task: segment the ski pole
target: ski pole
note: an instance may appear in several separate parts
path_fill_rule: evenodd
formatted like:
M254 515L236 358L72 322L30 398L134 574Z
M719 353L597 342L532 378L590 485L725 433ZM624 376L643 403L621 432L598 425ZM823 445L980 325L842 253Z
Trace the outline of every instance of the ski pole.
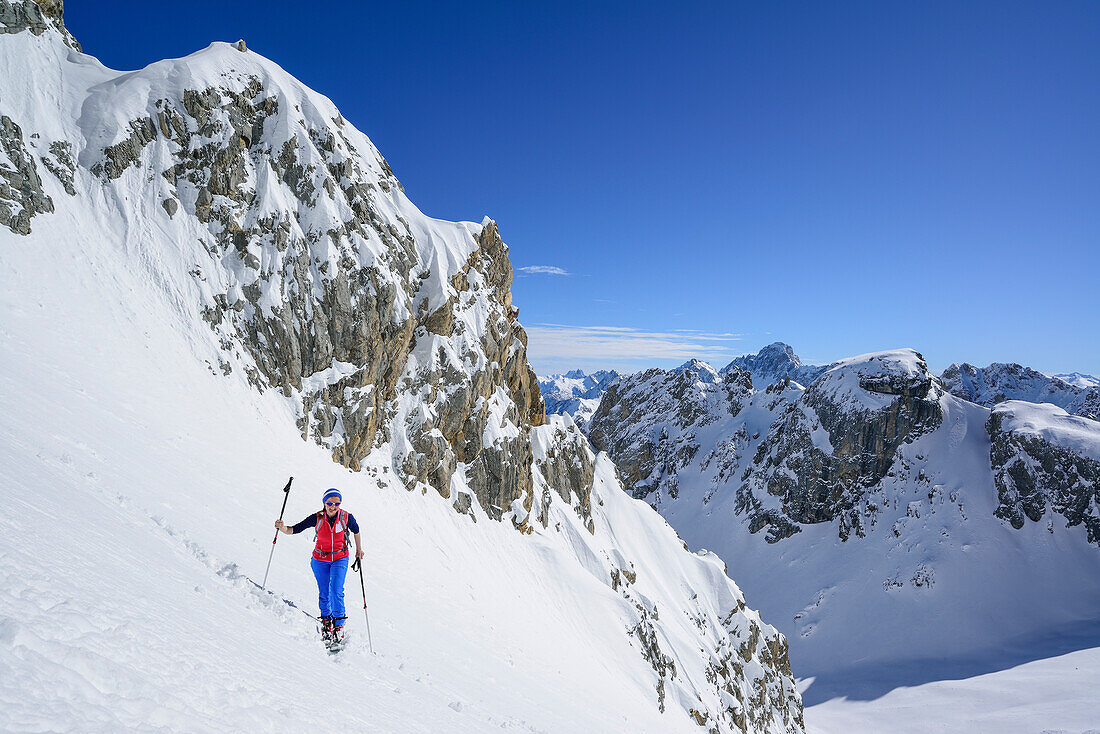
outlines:
M265 590L268 575L274 552L274 547L277 541L279 533L279 529L276 529L272 547L263 581L261 585L261 590ZM285 510L293 477L291 476L283 489L284 495L284 500L280 513L279 520L282 520Z
M369 622L369 616L367 610L367 604L365 596L365 583L364 581L361 560L357 558L353 566L353 568L359 571L361 582L361 589L363 597L363 604L368 636L368 642L371 653L374 654Z

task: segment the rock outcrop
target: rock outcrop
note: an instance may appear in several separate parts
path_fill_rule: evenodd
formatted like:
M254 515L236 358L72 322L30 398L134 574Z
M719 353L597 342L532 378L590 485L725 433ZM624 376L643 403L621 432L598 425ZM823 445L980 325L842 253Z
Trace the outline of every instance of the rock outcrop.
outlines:
M1052 514L1061 515L1068 527L1083 525L1089 542L1100 545L1100 423L1077 417L1049 404L1038 405L1019 401L1005 401L994 408L986 425L991 441L990 458L998 500L994 514L1019 530L1028 522L1053 521Z
M56 31L68 47L80 51L81 47L63 25L63 0L39 0L35 2L15 0L0 0L0 34L13 34L27 31L39 37L48 30Z
M751 533L767 528L769 541L774 542L799 531L799 525L838 521L841 540L853 532L862 536L867 512L865 493L887 475L900 446L938 428L943 418L938 400L941 392L920 354L908 349L841 360L787 407L758 448L738 490L738 510L749 515ZM779 499L778 507L765 499L770 497Z
M22 129L7 116L0 116L0 150L4 154L0 161L0 225L7 227L16 234L27 235L31 230L31 219L38 214L53 212L54 208L53 200L44 192L35 160L28 151Z

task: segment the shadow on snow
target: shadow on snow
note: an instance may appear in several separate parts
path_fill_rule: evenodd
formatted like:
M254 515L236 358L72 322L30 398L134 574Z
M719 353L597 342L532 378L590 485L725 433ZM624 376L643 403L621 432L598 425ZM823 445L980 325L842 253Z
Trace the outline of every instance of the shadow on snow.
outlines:
M956 658L916 659L892 662L876 661L818 674L802 695L804 705L808 707L836 698L846 698L850 700L874 700L899 687L912 687L936 681L961 680L1009 669L1029 662L1058 656L1085 649L1100 647L1100 619L1072 623L1034 634L1014 638L995 648Z

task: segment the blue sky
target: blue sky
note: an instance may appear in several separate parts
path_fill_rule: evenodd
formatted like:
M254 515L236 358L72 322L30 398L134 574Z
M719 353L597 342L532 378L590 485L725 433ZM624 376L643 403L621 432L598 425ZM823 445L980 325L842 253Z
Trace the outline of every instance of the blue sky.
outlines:
M672 366L694 355L723 366L731 357L782 339L810 363L900 346L914 346L938 372L953 361L1017 361L1047 372L1100 370L1100 2L751 3L373 3L189 2L185 10L169 4L69 1L65 22L87 50L112 68L130 69L237 37L326 95L379 146L415 203L431 216L455 220L497 219L517 270L514 291L536 371Z

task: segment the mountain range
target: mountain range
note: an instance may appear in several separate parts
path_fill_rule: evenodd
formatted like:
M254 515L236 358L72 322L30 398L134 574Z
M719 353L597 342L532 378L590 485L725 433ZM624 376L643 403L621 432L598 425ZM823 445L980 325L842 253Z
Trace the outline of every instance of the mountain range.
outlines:
M674 370L650 369L612 383L585 429L594 447L612 456L629 492L655 506L692 548L710 548L724 558L751 600L789 637L796 675L814 681L803 694L810 706L840 695L877 698L892 688L998 670L1072 649L1097 647L1096 609L1100 590L1100 423L1052 404L1028 402L1017 397L1052 396L1088 416L1088 393L1058 379L1010 379L1037 374L1017 366L994 365L982 371L953 366L940 377L931 374L921 354L909 349L867 354L816 367L803 366L788 346L777 344L718 370L696 360ZM950 379L959 372L976 376L973 384ZM970 392L970 384L997 388Z

